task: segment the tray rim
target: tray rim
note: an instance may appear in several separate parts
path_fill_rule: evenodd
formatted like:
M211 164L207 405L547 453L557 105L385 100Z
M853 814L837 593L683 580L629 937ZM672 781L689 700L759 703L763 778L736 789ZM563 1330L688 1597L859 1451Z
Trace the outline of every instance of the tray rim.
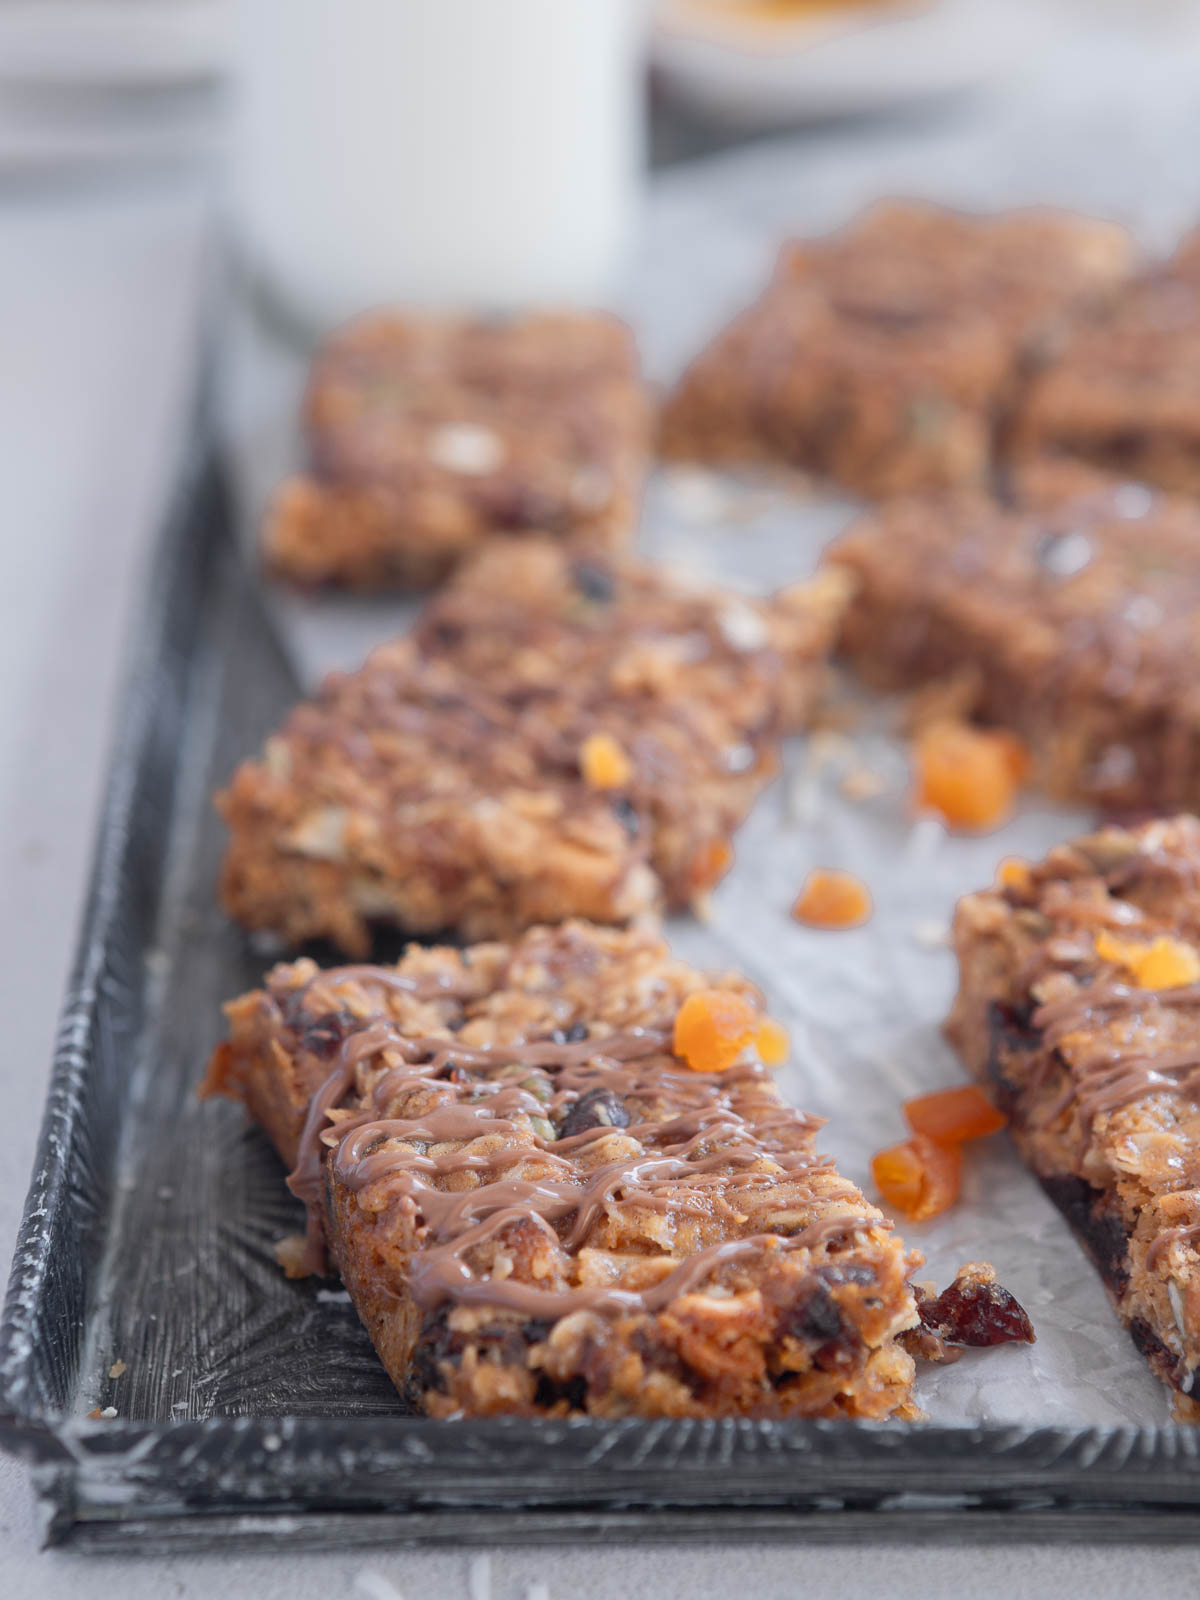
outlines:
M130 824L131 805L152 752L155 710L145 682L167 660L168 624L177 607L232 539L227 516L196 532L202 496L229 483L212 424L212 370L203 378L167 506L139 587L141 602L128 646L83 916L63 1005L42 1123L0 1325L0 1447L31 1464L46 1543L70 1540L94 1549L275 1542L328 1543L335 1537L399 1542L496 1542L522 1509L539 1540L600 1538L615 1521L629 1538L666 1539L698 1526L723 1537L846 1538L865 1528L962 1540L1000 1534L1001 1525L1031 1537L1200 1537L1200 1455L1200 1432L1176 1425L1052 1427L827 1421L490 1420L228 1417L200 1421L98 1422L59 1413L38 1392L34 1338L56 1234L69 1200L72 1153L81 1134L84 1090L106 1004L102 979L119 909L124 865L137 845ZM180 710L192 659L185 646L175 666ZM335 1452L347 1485L329 1484L329 1453Z

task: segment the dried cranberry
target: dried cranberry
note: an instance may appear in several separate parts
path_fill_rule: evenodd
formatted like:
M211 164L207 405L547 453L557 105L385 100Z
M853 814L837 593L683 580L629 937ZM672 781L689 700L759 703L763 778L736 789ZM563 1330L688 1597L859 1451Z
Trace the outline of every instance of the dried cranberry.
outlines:
M581 594L590 601L600 604L612 602L615 591L613 576L602 568L589 562L577 561L571 568L572 581Z
M421 630L421 644L424 649L430 651L455 651L464 640L465 631L459 622L446 618L436 618L427 622Z
M479 497L485 512L499 528L555 531L564 526L565 509L560 499L525 483L502 480L480 486Z
M568 1138L599 1127L624 1128L630 1124L631 1118L625 1103L609 1089L597 1088L584 1094L570 1109L560 1125L559 1138Z
M1012 1294L997 1283L969 1276L960 1276L936 1298L919 1298L918 1309L924 1327L950 1343L978 1347L987 1347L1010 1342L1034 1342L1034 1331L1028 1315Z
M300 1030L299 1043L302 1050L321 1059L329 1059L340 1047L347 1037L361 1027L360 1021L348 1012L338 1009L321 1015L303 1024Z
M625 796L617 796L612 802L612 811L630 839L636 839L640 833L641 825L641 819L633 803Z

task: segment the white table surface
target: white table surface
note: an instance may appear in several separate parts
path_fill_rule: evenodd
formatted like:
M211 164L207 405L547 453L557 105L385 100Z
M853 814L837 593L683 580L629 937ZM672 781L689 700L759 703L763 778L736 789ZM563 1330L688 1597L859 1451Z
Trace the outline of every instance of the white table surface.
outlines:
M5 480L4 570L0 588L0 782L0 991L5 1027L0 1073L7 1134L0 1166L0 1262L7 1263L31 1166L54 1030L83 894L127 623L189 392L196 312L212 212L201 177L178 171L107 186L0 190L0 454ZM594 1596L700 1597L738 1592L760 1599L809 1593L842 1596L1087 1595L1099 1600L1139 1592L1171 1597L1200 1591L1200 1552L1194 1547L941 1547L871 1543L852 1548L679 1546L632 1549L349 1553L133 1559L41 1551L24 1469L0 1455L0 1595L58 1597L114 1593L126 1600L209 1595L364 1600Z

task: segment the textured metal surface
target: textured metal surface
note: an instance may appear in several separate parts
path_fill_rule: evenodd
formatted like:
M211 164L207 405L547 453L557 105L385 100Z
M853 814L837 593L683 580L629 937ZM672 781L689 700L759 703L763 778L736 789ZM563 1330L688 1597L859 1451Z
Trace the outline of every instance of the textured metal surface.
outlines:
M342 1292L321 1283L289 1284L273 1265L271 1242L296 1221L273 1157L232 1106L200 1106L191 1094L219 1028L219 1000L256 980L260 965L212 906L211 884L220 837L207 806L212 780L271 725L296 691L234 551L221 480L202 459L189 465L146 610L100 843L80 960L63 1026L44 1134L0 1340L3 1443L32 1460L48 1537L103 1548L127 1544L403 1540L644 1538L704 1530L745 1537L827 1538L917 1525L942 1538L1013 1529L1050 1538L1102 1532L1178 1538L1200 1525L1200 1440L1189 1430L701 1423L437 1423L405 1416ZM111 1405L115 1420L88 1422L87 1412Z

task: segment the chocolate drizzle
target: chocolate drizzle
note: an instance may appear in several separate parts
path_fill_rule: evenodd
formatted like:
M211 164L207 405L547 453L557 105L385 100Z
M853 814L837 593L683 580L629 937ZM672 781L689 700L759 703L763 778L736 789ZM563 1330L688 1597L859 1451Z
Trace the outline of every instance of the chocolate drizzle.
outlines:
M1087 854L1087 841L1061 852L1067 875L1043 880L1036 906L1051 930L1020 970L1018 981L1028 990L1055 974L1074 971L1077 987L1036 1007L1030 1020L1043 1039L1044 1056L1030 1083L1039 1094L1056 1065L1066 1069L1067 1080L1059 1094L1038 1109L1038 1121L1048 1125L1074 1105L1085 1137L1090 1140L1095 1120L1162 1090L1185 1097L1200 1094L1200 1043L1179 1049L1166 1042L1154 1049L1155 1028L1144 1029L1147 1042L1126 1046L1102 1036L1117 1018L1200 1006L1200 983L1154 990L1087 973L1095 961L1094 928L1131 925L1149 936L1164 925L1127 896L1143 885L1170 877L1185 891L1197 881L1192 860L1158 839L1147 839L1145 849L1120 850L1120 836L1100 834ZM1077 1032L1101 1034L1087 1054L1074 1058L1060 1047ZM1098 899L1076 893L1072 883L1095 884L1098 877L1106 894Z
M1200 1222L1168 1228L1158 1235L1150 1244L1146 1256L1146 1266L1148 1271L1153 1271L1162 1257L1174 1243L1179 1242L1192 1245L1200 1238Z
M647 1027L572 1039L563 1036L484 1046L464 1044L456 1036L406 1037L395 1020L368 1020L340 1046L335 1065L311 1100L289 1186L308 1208L308 1267L323 1270L322 1206L327 1174L352 1194L386 1183L386 1205L407 1208L422 1241L409 1262L409 1291L425 1311L444 1303L487 1304L532 1317L559 1318L577 1310L610 1314L655 1311L699 1285L721 1266L765 1253L815 1248L885 1222L858 1211L831 1215L825 1208L859 1200L853 1187L830 1182L831 1161L810 1149L817 1120L778 1102L767 1069L750 1060L720 1075L692 1072L672 1057L668 1031ZM806 1175L821 1175L820 1212L795 1231L759 1232L706 1245L682 1257L662 1255L663 1276L638 1289L602 1284L541 1283L474 1269L470 1252L505 1235L541 1230L568 1259L585 1244L598 1220L638 1208L680 1218L736 1217L739 1194L764 1193L789 1180L794 1210L798 1179L814 1210L819 1196L802 1183ZM628 1125L598 1124L556 1139L573 1106L601 1089L629 1108ZM354 967L329 976L373 984L396 975ZM589 1159L589 1146L613 1139L612 1159Z
M1070 1080L1058 1098L1043 1111L1043 1121L1052 1121L1075 1102L1084 1129L1090 1128L1096 1116L1116 1111L1162 1088L1188 1094L1200 1088L1200 1045L1181 1051L1155 1053L1107 1045L1081 1060L1068 1063ZM1133 1014L1152 1006L1173 1008L1200 1005L1200 984L1156 991L1114 983L1083 987L1079 992L1039 1007L1032 1016L1033 1025L1042 1030L1044 1042L1052 1052L1065 1037L1102 1016Z

